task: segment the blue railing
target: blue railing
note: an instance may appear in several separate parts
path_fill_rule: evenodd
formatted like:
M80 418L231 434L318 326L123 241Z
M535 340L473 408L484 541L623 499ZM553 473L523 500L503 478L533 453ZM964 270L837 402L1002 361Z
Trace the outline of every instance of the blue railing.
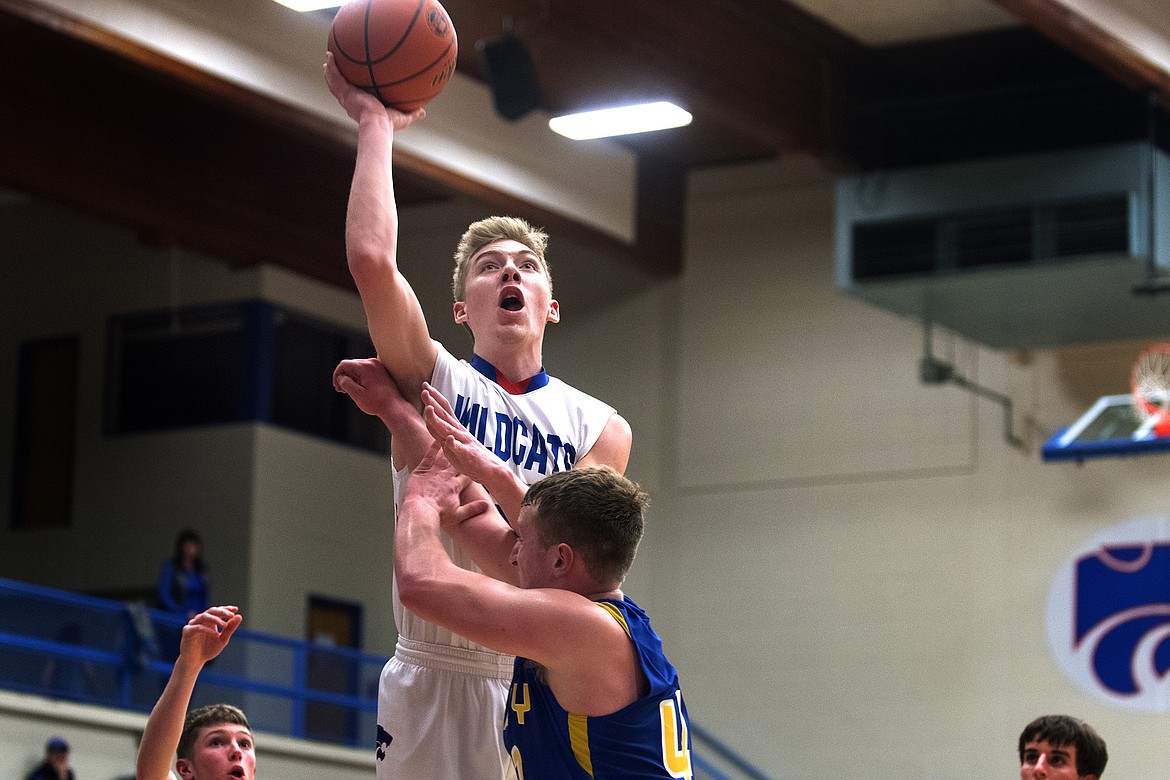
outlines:
M149 713L170 676L184 620L138 603L96 598L0 578L0 689ZM191 706L227 701L242 706L255 730L357 747L374 746L378 679L386 658L347 649L326 647L240 628L225 651L202 671ZM691 722L696 780L770 779L712 735Z
M150 711L169 678L184 620L140 604L106 600L0 579L0 688L143 712ZM191 706L225 700L243 706L256 730L353 746L371 746L376 729L377 681L386 658L346 649L324 647L240 628L223 653L203 670Z

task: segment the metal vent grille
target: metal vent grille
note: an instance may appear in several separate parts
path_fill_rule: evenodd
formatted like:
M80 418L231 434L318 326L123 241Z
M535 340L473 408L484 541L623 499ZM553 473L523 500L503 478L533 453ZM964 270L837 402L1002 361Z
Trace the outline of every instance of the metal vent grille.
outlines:
M1062 206L1055 209L1053 222L1055 243L1054 257L1073 257L1089 254L1128 250L1129 200L1124 197L1117 197L1108 200Z
M853 279L874 280L944 272L1046 263L1101 253L1128 251L1130 204L1125 195L1061 204L943 215L926 219L899 220L853 225Z

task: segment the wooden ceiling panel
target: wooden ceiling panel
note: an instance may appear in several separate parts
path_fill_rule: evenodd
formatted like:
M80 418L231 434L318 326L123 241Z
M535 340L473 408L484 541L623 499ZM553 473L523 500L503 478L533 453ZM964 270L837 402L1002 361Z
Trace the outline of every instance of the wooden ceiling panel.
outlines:
M60 18L46 25L33 5L20 3L22 13L3 13L19 5L7 0L0 7L0 114L5 119L0 133L1 183L86 211L138 231L152 243L188 245L238 265L276 263L341 286L351 286L343 246L344 214L353 159L352 145L314 121L265 98L195 71L82 25L63 33ZM404 207L452 198L452 189L407 171L401 175Z
M483 79L476 41L497 39L508 27L532 52L547 110L562 111L649 97L673 97L696 117L689 127L621 139L639 157L637 239L630 247L579 222L402 152L396 152L396 191L401 209L463 197L518 214L560 233L567 232L654 275L681 269L687 173L696 169L794 155L817 157L840 171L910 165L1130 137L1148 127L1141 90L1164 76L1112 53L1114 49L1057 12L1060 0L997 0L1046 32L1018 28L877 49L863 47L800 9L775 0L444 0L460 34L460 72ZM349 288L343 253L344 212L353 161L352 132L29 0L0 0L0 184L46 197L136 229L154 242L183 244L238 264L273 263Z
M857 50L856 45L808 15L783 2L737 2L730 0L565 0L554 4L515 0L449 0L444 4L457 24L460 36L459 70L483 80L484 74L474 42L498 39L507 28L527 46L536 66L547 110L557 113L649 99L673 99L695 114L694 124L685 131L669 131L667 145L655 152L690 168L771 157L789 152L826 153L826 100L832 97L824 88L831 62ZM642 151L659 139L632 138L625 142Z
M1170 104L1170 74L1165 69L1165 63L1150 58L1136 45L1125 39L1125 29L1134 21L1122 3L1105 0L1097 5L1098 19L1089 18L1077 9L1076 4L1060 0L994 0L997 4L1112 77L1138 91L1152 91L1165 104ZM1160 41L1162 50L1166 48L1167 42L1160 32L1150 31L1153 41ZM1164 15L1164 11L1157 10L1157 4L1149 4L1150 13Z

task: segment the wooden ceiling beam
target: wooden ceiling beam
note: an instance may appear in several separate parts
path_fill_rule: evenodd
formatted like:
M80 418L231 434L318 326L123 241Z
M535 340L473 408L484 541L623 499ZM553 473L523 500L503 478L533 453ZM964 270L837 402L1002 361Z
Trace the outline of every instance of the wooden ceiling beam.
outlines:
M344 259L344 223L356 132L225 80L97 26L26 0L0 0L0 160L0 183L134 229L153 243L187 246L238 266L269 262L338 286L353 288ZM644 262L637 246L629 247L597 229L435 165L402 149L395 152L396 194L402 210L462 196L483 201L593 244L624 262L653 271L677 272L681 254L664 264L657 254Z
M1108 2L1102 4L1105 12L1096 21L1084 15L1073 4L1059 0L993 0L1000 6L1046 36L1097 67L1121 83L1133 89L1154 90L1164 105L1170 105L1170 74L1165 67L1149 57L1133 45L1119 29L1108 25Z
M476 40L499 38L505 20L511 20L516 34L529 46L545 93L546 109L558 112L651 97L675 97L695 114L695 125L709 124L777 154L791 151L818 154L827 150L828 86L836 71L836 62L861 47L797 7L779 0L767 3L738 0L560 0L540 5L529 0L447 0L444 4L460 29L460 70L483 77L474 44Z

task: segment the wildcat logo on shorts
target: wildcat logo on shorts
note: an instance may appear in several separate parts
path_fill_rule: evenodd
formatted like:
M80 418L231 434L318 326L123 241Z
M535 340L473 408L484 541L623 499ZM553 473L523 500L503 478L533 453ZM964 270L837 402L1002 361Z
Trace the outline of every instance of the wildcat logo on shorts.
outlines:
M1088 540L1058 572L1049 600L1047 622L1049 643L1060 666L1079 686L1101 699L1137 710L1170 711L1170 515L1141 518L1109 529Z
M385 758L385 752L394 738L378 723L375 749L376 747L376 757L379 762Z

